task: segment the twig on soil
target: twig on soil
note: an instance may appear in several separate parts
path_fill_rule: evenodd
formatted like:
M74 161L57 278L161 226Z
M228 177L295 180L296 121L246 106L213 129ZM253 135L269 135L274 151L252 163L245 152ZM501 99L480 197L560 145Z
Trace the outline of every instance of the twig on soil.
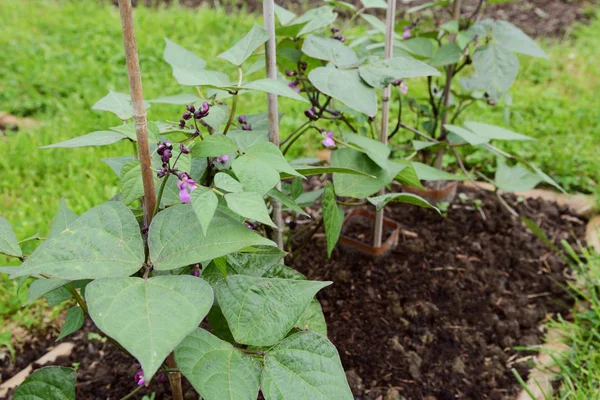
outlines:
M501 204L502 205L507 209L510 214L518 218L519 216L519 214L511 207L508 204L504 199L501 194L500 191L496 191L497 198L498 198Z
M137 387L130 392L130 393L125 396L120 399L122 400L126 400L131 398L140 390L145 386L137 386Z

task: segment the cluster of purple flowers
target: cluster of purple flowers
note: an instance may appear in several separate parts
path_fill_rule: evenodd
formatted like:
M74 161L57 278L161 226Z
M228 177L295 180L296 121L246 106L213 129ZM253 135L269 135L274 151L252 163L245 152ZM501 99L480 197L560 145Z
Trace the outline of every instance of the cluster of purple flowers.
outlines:
M192 105L187 105L187 111L183 114L179 124L180 128L185 128L187 121L193 118L195 120L200 120L205 117L209 115L210 106L208 102L203 102L200 108L196 110L196 108Z
M241 124L241 129L247 131L251 131L252 129L250 125L247 120L246 116L244 115L240 115L238 118L238 123ZM223 162L227 161L227 159L226 158Z

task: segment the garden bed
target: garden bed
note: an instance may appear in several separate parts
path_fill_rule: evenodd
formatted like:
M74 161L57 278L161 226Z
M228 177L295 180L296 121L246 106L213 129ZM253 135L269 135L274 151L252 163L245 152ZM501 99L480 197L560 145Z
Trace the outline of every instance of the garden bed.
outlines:
M512 366L523 376L527 375L533 353L515 351L514 346L539 346L543 335L540 324L558 312L568 313L571 300L562 287L568 273L564 262L504 208L493 193L460 188L470 198L463 203L457 198L445 218L433 211L403 204L386 207L386 216L394 218L401 226L400 245L388 256L376 260L338 246L330 260L322 260L326 247L324 238L317 240L299 256L293 265L311 279L335 281L333 285L319 294L328 324L330 338L338 349L355 395L363 399L376 399L392 387L407 399L514 399L521 389L511 371ZM556 204L540 200L518 200L515 196L505 195L507 202L522 215L536 221L554 243L584 237L585 219ZM473 207L472 198L483 200L482 213Z
M543 334L539 324L558 312L567 313L571 302L561 285L569 274L563 261L515 218L511 216L492 193L462 187L458 190L469 197L465 200L456 199L445 218L432 211L403 204L386 207L386 215L401 223L400 245L387 256L376 260L338 246L330 260L323 260L326 249L325 238L319 235L301 254L293 265L311 279L333 280L335 284L319 293L328 324L330 340L337 346L356 398L381 399L391 388L406 399L514 399L521 389L511 372L512 366L523 376L527 375L533 353L514 351L514 346L532 346L540 344ZM110 343L88 338L88 332L98 332L88 320L86 328L65 339L76 344L71 355L58 358L54 365L78 366L77 398L94 399L121 398L135 387L133 377L139 368L136 362L121 353ZM505 194L506 201L522 215L536 221L554 243L583 237L586 221L563 206L541 200L524 200ZM3 382L47 352L55 343L56 331L41 335L34 335L17 350L17 362L13 365L0 365L0 377ZM170 399L169 382L156 378L134 398L155 392L157 399ZM185 398L197 398L190 385L184 380ZM473 198L482 200L481 212L473 207ZM361 234L352 229L351 235L360 238ZM365 227L365 238L369 237L369 227Z

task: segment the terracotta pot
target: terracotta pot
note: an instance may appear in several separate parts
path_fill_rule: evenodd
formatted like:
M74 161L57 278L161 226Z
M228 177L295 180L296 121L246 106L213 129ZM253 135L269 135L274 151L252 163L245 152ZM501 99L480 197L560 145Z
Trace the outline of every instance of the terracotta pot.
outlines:
M383 244L379 247L374 247L370 244L363 243L358 240L345 235L344 233L357 219L364 218L374 221L372 224L374 227L375 213L365 209L358 209L358 208L351 211L346 217L343 223L342 230L339 241L343 245L351 249L355 249L367 255L376 256L374 257L380 256L388 252L398 244L400 226L397 222L389 218L384 218L383 225L393 230L387 238L383 238Z
M402 190L405 192L417 195L423 198L434 205L440 202L445 202L450 203L455 199L458 183L458 181L432 181L432 187L427 187L424 189L402 185Z

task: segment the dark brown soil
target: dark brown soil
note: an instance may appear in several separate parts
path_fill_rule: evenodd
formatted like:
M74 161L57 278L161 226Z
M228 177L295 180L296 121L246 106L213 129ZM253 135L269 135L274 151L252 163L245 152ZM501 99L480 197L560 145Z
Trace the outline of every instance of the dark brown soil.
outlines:
M372 244L374 240L373 231L372 227L373 223L371 219L361 216L357 216L348 221L341 234L355 240L357 240L363 243L367 243ZM394 230L384 225L383 230L382 241L385 242L389 238L393 231Z
M517 0L513 1L488 4L483 17L490 17L509 21L517 25L527 33L535 37L561 37L574 22L587 22L591 16L585 14L585 8L590 5L592 0ZM201 5L220 6L233 10L262 11L262 2L259 0L133 0L134 4L141 3L150 6L179 4L190 7L195 7ZM276 3L300 13L304 4L324 5L322 0L299 1L295 0L283 0ZM480 0L464 0L464 17L466 17L475 11ZM430 0L418 0L407 3L398 0L397 6L398 10L404 10L429 1ZM360 4L359 0L346 0L350 3ZM112 0L115 4L118 0Z
M387 207L386 215L398 221L403 229L399 246L384 258L374 259L337 247L330 260L324 259L326 245L322 236L301 253L293 265L311 279L335 281L333 285L319 294L328 324L330 340L337 346L356 398L375 399L393 387L407 399L447 400L454 399L514 399L520 388L511 371L513 367L523 376L527 376L528 364L520 359L534 353L517 352L513 347L539 345L543 334L539 326L543 321L559 312L567 312L571 300L561 285L565 282L566 266L560 257L553 253L516 218L511 216L493 194L458 187L469 198L463 201L457 198L445 218L433 211L404 204ZM539 200L518 201L514 196L505 195L507 202L520 214L536 221L554 243L583 236L585 220L556 205ZM481 212L474 207L473 197L483 201Z

